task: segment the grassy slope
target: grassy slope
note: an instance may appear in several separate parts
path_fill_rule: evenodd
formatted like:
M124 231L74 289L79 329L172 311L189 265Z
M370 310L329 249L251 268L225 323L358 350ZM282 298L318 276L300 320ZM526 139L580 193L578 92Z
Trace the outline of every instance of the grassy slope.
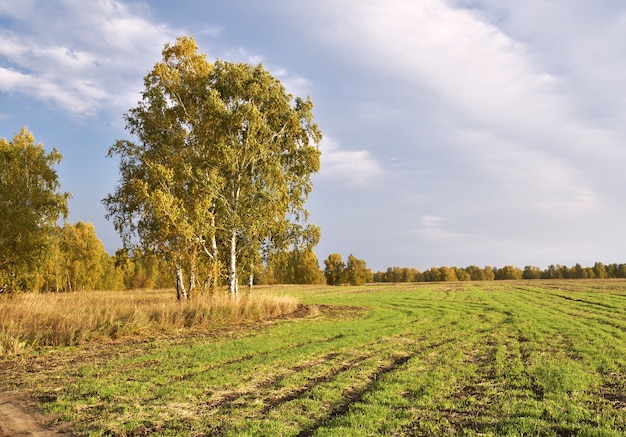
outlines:
M82 433L96 435L216 435L555 435L617 436L626 433L626 282L532 282L481 283L381 286L354 288L288 288L286 293L299 295L304 302L321 304L320 316L282 321L233 332L227 337L188 336L170 339L94 344L5 359L0 365L0 372L10 376L2 384L37 399L46 411L75 422ZM350 306L339 312L333 305Z

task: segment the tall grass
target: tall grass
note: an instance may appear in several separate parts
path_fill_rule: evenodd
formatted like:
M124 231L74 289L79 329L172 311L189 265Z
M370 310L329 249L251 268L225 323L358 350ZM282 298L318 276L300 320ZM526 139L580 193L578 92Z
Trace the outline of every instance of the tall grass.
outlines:
M128 336L174 335L183 332L205 332L218 330L238 324L258 322L294 313L298 307L297 299L287 296L275 296L263 293L232 299L225 295L199 296L187 302L177 302L172 291L141 291L124 292L84 292L51 294L20 294L0 298L0 356L17 354L26 350L49 346L70 346L97 339L115 339Z

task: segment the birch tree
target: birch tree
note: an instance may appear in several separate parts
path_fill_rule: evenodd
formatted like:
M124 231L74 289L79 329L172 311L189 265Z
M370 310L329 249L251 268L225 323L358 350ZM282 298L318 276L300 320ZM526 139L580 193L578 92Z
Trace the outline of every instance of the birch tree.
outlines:
M136 243L150 246L172 260L176 274L179 296L186 297L188 291L184 289L183 268L187 267L189 288L194 286L198 258L202 257L215 267L215 279L219 268L226 266L230 295L237 296L242 261L250 274L264 247L270 247L273 241L284 241L286 236L297 239L307 228L308 211L303 207L312 188L311 175L319 170L321 133L313 120L311 99L295 98L286 92L285 87L261 66L219 61L211 63L200 53L193 38L182 37L173 45L165 45L162 59L144 79L145 88L138 106L126 113L126 127L137 141L121 140L111 148L109 154L120 156L121 181L115 193L104 199L108 214L128 245L137 237Z
M61 161L61 154L55 149L47 153L41 144L36 144L32 133L24 128L10 141L0 138L0 292L20 288L30 288L28 277L38 270L48 253L52 235L58 219L67 216L67 204L69 193L59 192L60 184L54 166Z

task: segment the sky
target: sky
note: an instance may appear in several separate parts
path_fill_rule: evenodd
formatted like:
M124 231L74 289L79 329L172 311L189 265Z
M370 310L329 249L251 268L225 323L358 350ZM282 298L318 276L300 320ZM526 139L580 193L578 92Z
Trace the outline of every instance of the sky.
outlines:
M357 2L346 0L196 0L24 0L0 2L0 137L9 139L25 125L48 150L55 146L64 157L57 169L63 191L71 191L69 222L90 221L111 255L121 244L100 200L113 191L119 179L117 159L105 156L117 139L130 139L122 116L139 101L144 76L161 58L162 47L184 35L192 35L207 58L264 65L294 95L313 98L315 119L323 134L321 171L314 176L314 189L309 198L310 221L322 228L322 238L315 250L321 263L330 253L354 254L375 271L401 265L425 270L433 266L539 266L626 262L626 3L622 0L366 0Z

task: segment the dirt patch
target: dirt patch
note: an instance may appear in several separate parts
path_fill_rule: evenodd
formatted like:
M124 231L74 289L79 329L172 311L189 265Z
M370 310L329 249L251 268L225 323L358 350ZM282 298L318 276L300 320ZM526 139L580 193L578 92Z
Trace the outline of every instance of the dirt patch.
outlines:
M68 437L72 435L68 432L60 428L56 429L41 426L38 420L32 415L26 413L21 405L15 401L0 395L0 437L10 437L24 435L24 436L45 437L50 437L62 435Z

